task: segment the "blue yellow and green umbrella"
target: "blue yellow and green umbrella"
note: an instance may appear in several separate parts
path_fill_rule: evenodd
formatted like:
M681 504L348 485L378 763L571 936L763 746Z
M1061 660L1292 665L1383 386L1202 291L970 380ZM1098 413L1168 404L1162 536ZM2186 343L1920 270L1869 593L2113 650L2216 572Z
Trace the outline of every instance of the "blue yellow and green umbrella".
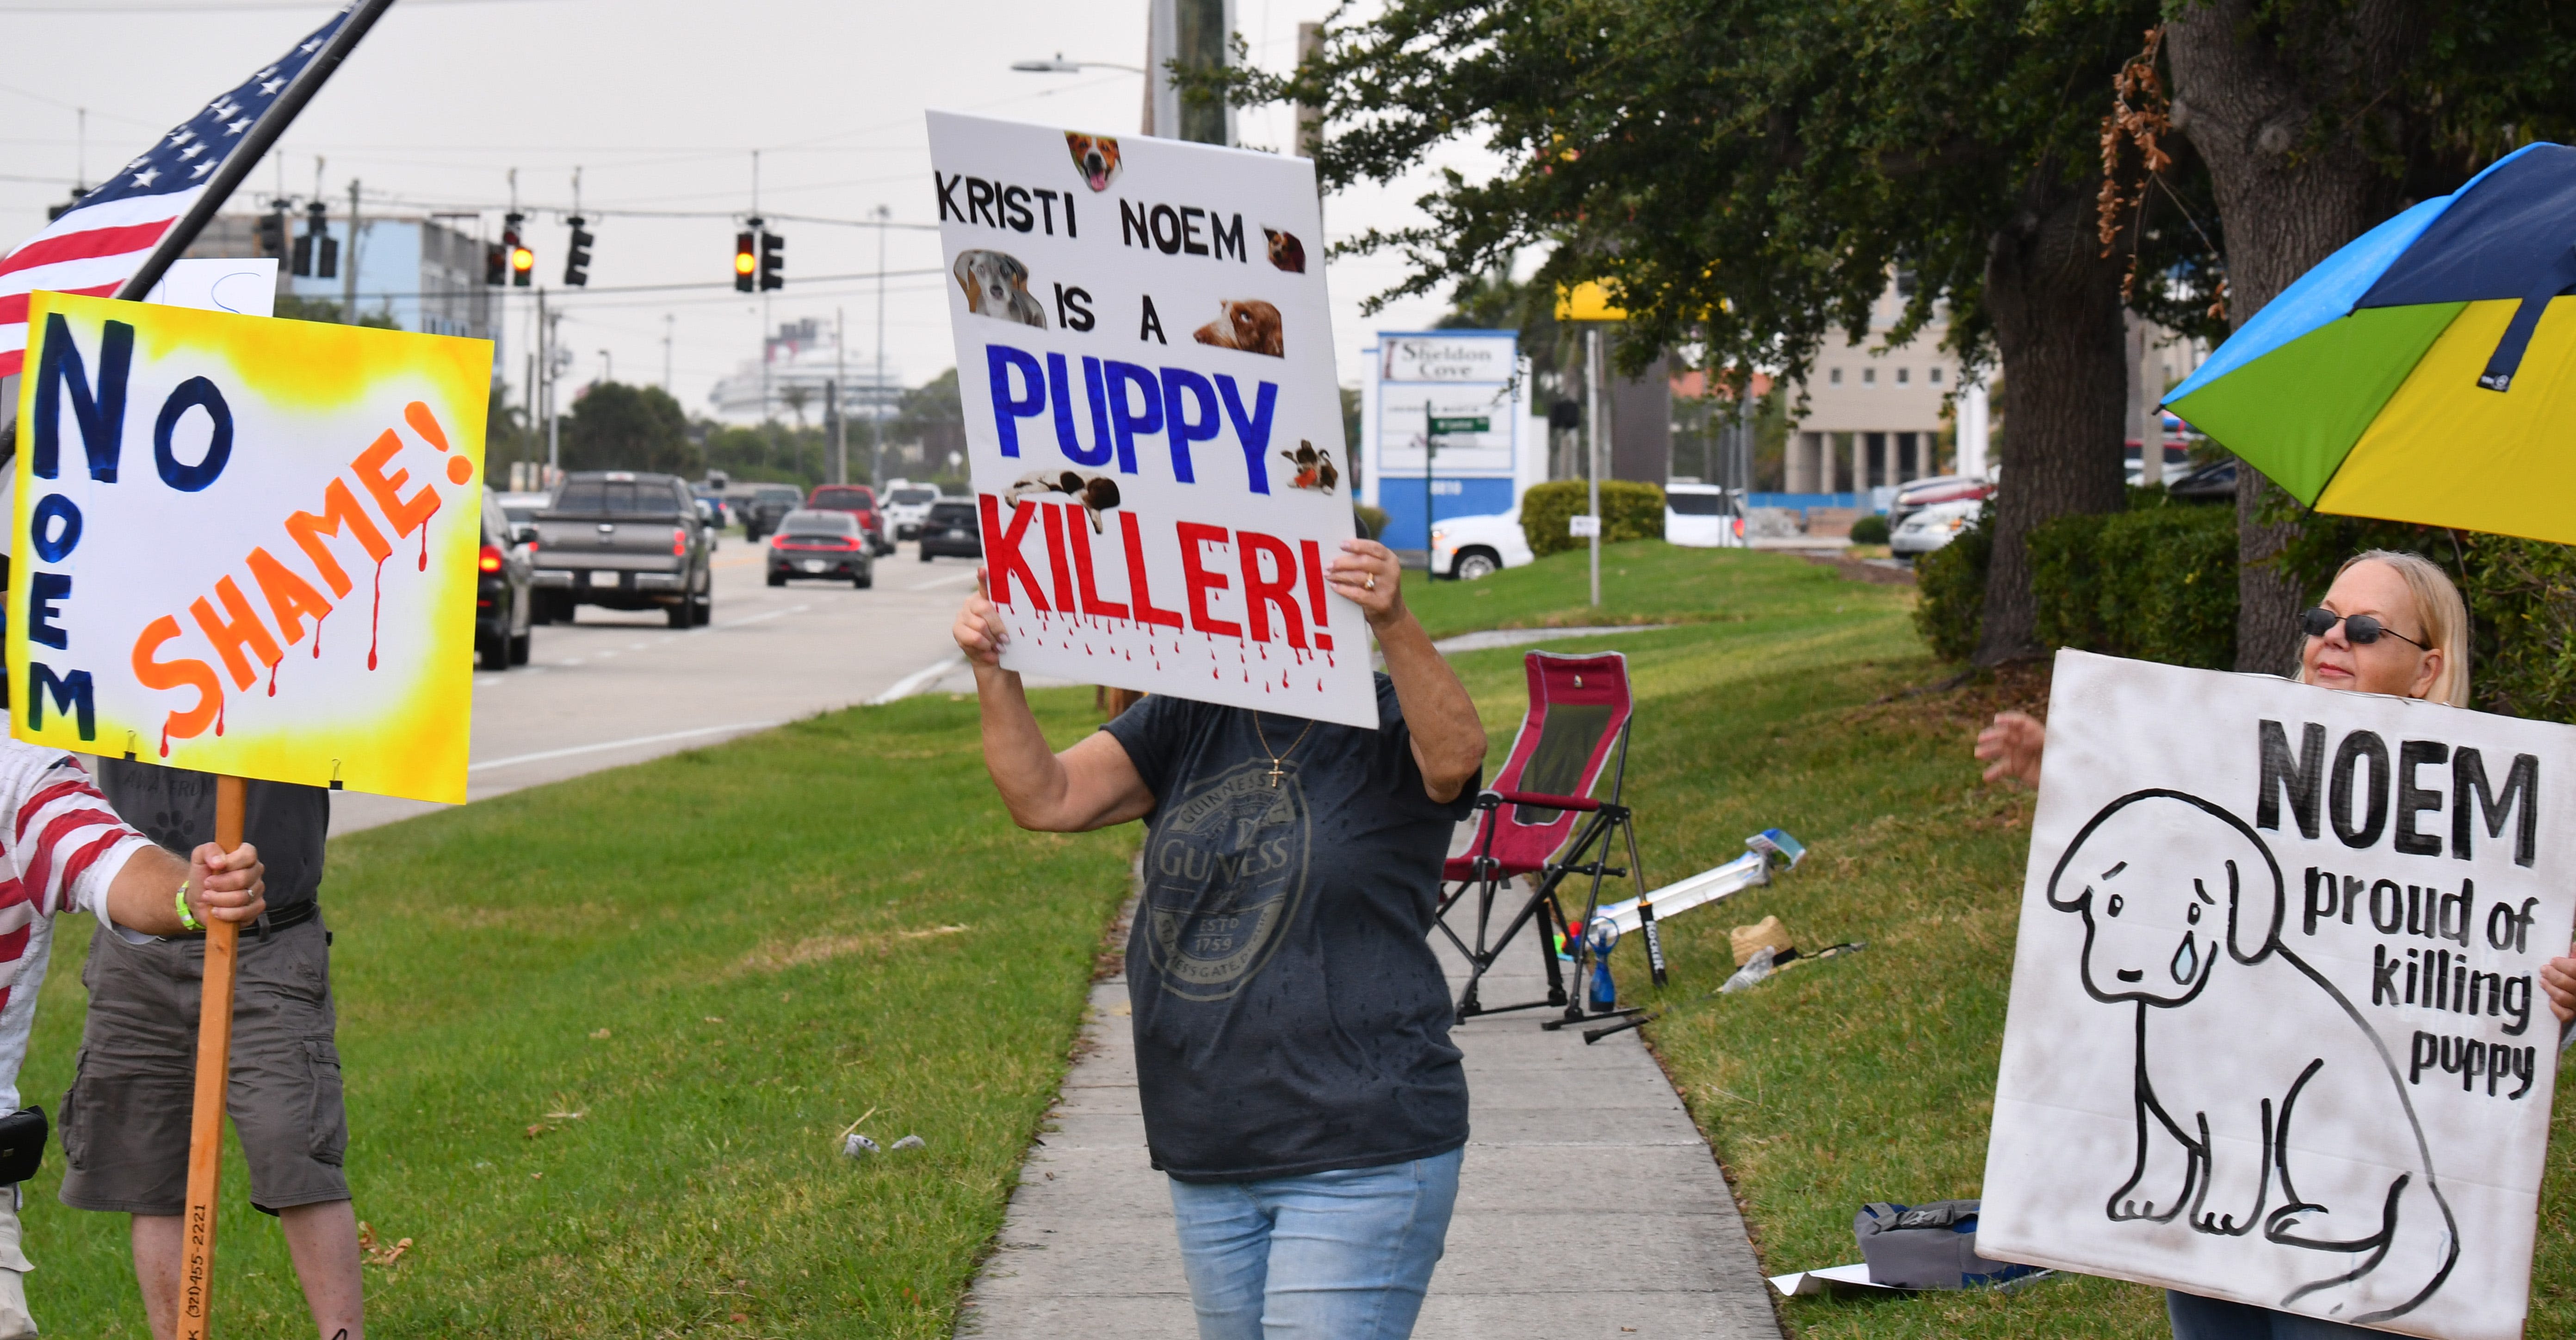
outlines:
M2497 162L2454 193L2413 206L2335 253L2270 302L2165 399L2166 406L2311 507L2328 512L2576 543L2576 297L2576 159L2576 147L2536 143Z

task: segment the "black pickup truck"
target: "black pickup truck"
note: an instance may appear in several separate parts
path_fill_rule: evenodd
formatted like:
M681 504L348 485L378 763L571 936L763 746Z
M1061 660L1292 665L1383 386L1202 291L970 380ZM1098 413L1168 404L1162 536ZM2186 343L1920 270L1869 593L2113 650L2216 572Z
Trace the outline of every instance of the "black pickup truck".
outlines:
M572 473L563 480L551 507L537 514L536 592L545 622L570 622L580 604L621 610L663 608L673 629L707 625L712 607L710 559L714 538L686 482L668 474L609 471Z

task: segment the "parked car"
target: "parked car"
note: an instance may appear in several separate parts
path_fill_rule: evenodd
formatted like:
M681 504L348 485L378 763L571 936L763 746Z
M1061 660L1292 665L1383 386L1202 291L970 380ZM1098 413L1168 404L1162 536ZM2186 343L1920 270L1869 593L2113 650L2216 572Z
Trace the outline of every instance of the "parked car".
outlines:
M842 511L798 510L783 517L779 532L770 542L767 564L767 585L777 588L796 578L820 578L851 581L858 589L872 588L874 551L856 515Z
M795 487L784 485L764 485L753 488L749 506L742 515L746 541L756 543L765 535L774 533L784 516L800 507L803 496Z
M2190 470L2190 441L2186 437L2168 435L2163 441L2161 480L2172 482ZM2133 486L2143 483L2144 445L2140 439L2131 438L2124 443L2124 467L2127 483Z
M714 492L702 487L693 491L693 495L712 525L721 530L734 524L736 519L730 504L721 492Z
M885 498L884 514L894 539L898 541L916 539L932 505L940 499L939 490L929 486L890 483Z
M551 505L552 494L544 492L505 492L497 495L497 501L513 528L532 524L537 514Z
M534 593L533 548L526 542L534 527L513 524L497 495L487 488L482 494L481 543L478 558L476 646L484 670L501 670L528 662L531 652Z
M803 504L806 509L840 511L856 517L873 553L892 553L894 547L882 518L873 488L862 485L823 485L816 488Z
M931 505L920 532L920 559L925 563L940 555L976 558L983 556L979 533L978 505L973 501L964 499L944 499Z
M1897 491L1887 514L1891 532L1901 527L1914 512L1934 504L1961 501L1981 501L1994 493L1997 484L1991 478L1963 475L1950 475L1923 478L1907 483Z
M706 625L712 616L711 557L713 536L685 482L667 474L613 471L571 473L557 492L554 506L539 514L536 582L543 599L540 622L571 621L581 604L621 610L664 609L673 628Z
M2165 492L2170 499L2197 502L2232 502L2235 496L2239 464L2233 457L2200 467L2169 483Z
M1744 547L1746 543L1746 519L1740 493L1717 485L1675 482L1666 486L1665 539L1672 544L1693 547Z
M1533 561L1517 508L1507 513L1437 519L1431 529L1431 575L1460 580L1478 580L1504 568L1524 565Z
M1891 529L1889 540L1891 556L1913 558L1946 547L1958 533L1975 520L1985 504L1983 499L1964 499L1936 503L1917 509L1902 522Z

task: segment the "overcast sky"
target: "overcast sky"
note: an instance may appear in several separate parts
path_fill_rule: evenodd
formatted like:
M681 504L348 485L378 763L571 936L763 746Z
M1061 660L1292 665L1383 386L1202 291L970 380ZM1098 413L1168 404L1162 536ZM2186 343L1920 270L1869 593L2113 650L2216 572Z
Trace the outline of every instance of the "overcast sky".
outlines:
M706 411L709 386L759 351L760 302L729 288L735 218L751 208L752 150L760 150L763 211L857 222L884 204L898 223L935 222L922 113L932 107L1131 135L1138 129L1143 80L1120 70L1042 75L1011 72L1012 61L1051 55L1143 65L1146 0L873 0L400 0L281 142L287 191L311 194L318 154L335 219L355 177L372 212L480 209L495 237L515 166L541 280L558 280L575 166L595 242L590 294L571 295L562 329L578 382L598 376L608 349L619 381L659 382L669 316L673 389L693 412ZM0 0L14 58L1 81L0 249L37 230L82 166L74 108L88 108L86 179L92 182L290 46L333 8L284 0ZM788 286L770 297L775 321L845 315L853 361L875 356L877 232L861 227L785 221ZM884 345L890 371L916 384L954 363L943 276L888 280ZM1425 326L1441 305L1414 300L1363 319L1359 303L1402 277L1399 262L1370 258L1331 267L1340 380L1356 384L1370 331ZM1238 27L1260 65L1292 64L1297 23L1323 18L1332 0L1236 0ZM1421 183L1328 200L1327 231L1335 236L1410 219ZM938 268L936 233L889 229L885 265L894 271ZM1285 149L1292 133L1285 109L1243 113L1242 143ZM527 349L526 290L514 290L502 366L515 384ZM612 294L597 289L690 281L717 284L697 293ZM244 190L264 199L278 179L265 163ZM704 217L650 217L625 211L703 212Z

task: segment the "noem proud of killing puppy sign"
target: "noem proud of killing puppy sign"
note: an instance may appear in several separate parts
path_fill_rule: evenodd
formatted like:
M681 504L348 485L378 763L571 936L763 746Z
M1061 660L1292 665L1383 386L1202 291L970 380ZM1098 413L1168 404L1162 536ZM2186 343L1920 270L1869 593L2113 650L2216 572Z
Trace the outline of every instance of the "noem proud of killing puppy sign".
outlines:
M6 650L16 738L43 745L233 775L448 802L464 801L482 505L482 455L492 344L482 341L40 293L30 299L30 336L19 398Z
M1356 606L1329 591L1324 569L1354 532L1330 329L1316 182L1309 161L1154 138L1116 137L933 113L929 129L969 451L990 591L1004 628L1003 665L1012 669L1374 728L1377 718L1364 619Z
M1980 1252L2422 1337L2507 1340L2523 1331L2560 1034L2537 977L2568 945L2576 900L2576 730L2407 700L2067 652L2058 654L1978 1230Z

